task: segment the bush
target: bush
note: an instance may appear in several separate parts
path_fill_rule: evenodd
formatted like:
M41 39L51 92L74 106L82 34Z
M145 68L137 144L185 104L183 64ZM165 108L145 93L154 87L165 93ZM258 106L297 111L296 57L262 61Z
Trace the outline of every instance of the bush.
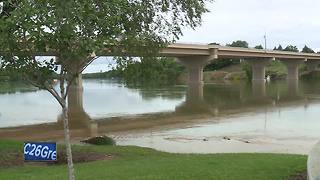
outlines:
M97 136L99 137L94 137L81 141L81 142L94 145L116 145L116 143L112 138L105 136Z
M209 64L204 68L204 71L212 71L219 70L223 68L234 64L238 64L239 62L238 60L226 59L217 59L215 60Z
M319 80L320 78L320 72L318 71L314 71L312 72L307 72L301 75L301 79L306 80Z

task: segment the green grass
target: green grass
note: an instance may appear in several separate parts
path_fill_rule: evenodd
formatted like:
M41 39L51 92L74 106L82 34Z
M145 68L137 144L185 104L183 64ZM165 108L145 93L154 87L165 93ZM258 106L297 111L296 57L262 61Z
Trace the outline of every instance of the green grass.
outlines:
M271 180L284 179L293 174L306 168L306 156L296 155L256 154L213 154L203 155L173 154L155 151L151 149L128 146L74 146L73 148L77 150L87 150L99 152L106 152L115 155L114 159L110 160L76 164L75 166L77 179L100 179L123 180L129 179L131 180L140 179L147 180L151 179L162 180L184 180L193 179L197 180L208 179L219 179L233 180L231 179L256 180ZM24 165L26 166L11 168L0 168L0 179L6 180L7 179L13 180L18 179L38 180L49 179L67 179L66 165L54 166ZM22 143L10 141L0 141L0 150L1 154L11 150L22 151Z

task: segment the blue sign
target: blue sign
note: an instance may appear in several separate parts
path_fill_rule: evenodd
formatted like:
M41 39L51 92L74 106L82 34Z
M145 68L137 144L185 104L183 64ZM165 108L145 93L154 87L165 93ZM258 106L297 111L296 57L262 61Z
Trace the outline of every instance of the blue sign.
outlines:
M57 156L56 143L42 142L44 143L38 142L25 142L24 145L24 160L27 161L57 161Z

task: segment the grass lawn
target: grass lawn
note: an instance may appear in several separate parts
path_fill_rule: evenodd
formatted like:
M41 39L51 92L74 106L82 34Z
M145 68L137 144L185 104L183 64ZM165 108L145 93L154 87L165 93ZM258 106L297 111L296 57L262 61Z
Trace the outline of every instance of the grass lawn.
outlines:
M185 180L192 179L196 180L209 179L223 179L230 180L234 179L253 180L258 180L263 179L268 180L287 179L287 177L305 169L306 165L307 157L299 155L256 154L211 154L205 155L189 154L173 154L156 151L151 149L129 146L73 146L73 149L79 151L101 152L114 155L114 158L110 160L104 160L85 163L80 163L75 165L76 173L76 179L99 179L122 180L131 179L129 180L141 179L150 180L148 179L165 180ZM26 179L30 180L67 179L67 170L65 165L36 165L24 164L23 166L15 167L0 167L0 179L5 180ZM0 140L0 161L9 161L11 157L7 157L8 152L20 151L22 156L23 143L14 141L10 141Z

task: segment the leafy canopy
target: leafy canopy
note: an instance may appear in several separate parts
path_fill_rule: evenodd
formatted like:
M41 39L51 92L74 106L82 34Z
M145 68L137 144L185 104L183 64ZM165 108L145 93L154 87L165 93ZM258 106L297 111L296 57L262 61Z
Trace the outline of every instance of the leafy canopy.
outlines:
M278 47L274 47L273 51L274 50L284 51L283 50L283 48L280 44Z
M262 45L258 45L253 48L257 49L264 49Z
M283 50L285 51L298 52L299 52L299 48L298 50L297 46L289 45Z
M305 45L301 52L308 53L315 53L315 51L310 48L306 45Z
M240 40L236 40L238 41L234 41L230 44L227 44L227 46L234 47L239 47L248 48L249 46L248 42Z
M34 55L38 52L53 55L59 58L58 63L67 69L75 69L70 64L78 69L85 68L95 54L99 55L107 49L117 51L120 53L127 52L135 53L140 56L155 52L159 48L168 43L178 39L182 32L182 27L189 27L193 28L201 24L201 16L206 12L205 3L213 0L100 0L70 0L66 1L56 0L6 0L4 4L3 12L0 15L0 51L9 64L18 60L20 64L12 63L16 67L21 67L34 61Z

